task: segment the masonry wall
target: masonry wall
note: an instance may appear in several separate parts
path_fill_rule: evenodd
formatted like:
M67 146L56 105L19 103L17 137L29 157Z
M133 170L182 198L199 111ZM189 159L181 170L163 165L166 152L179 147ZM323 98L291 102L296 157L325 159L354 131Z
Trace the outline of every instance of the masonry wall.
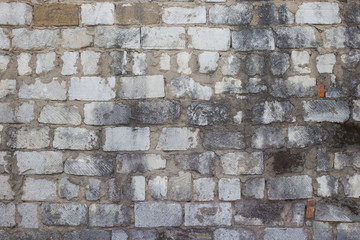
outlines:
M0 239L43 240L131 240L135 239L158 240L206 239L223 240L287 239L298 240L358 240L360 236L360 50L360 2L351 0L307 1L254 0L244 1L224 0L202 1L124 1L104 2L63 0L8 2L1 1L0 9Z

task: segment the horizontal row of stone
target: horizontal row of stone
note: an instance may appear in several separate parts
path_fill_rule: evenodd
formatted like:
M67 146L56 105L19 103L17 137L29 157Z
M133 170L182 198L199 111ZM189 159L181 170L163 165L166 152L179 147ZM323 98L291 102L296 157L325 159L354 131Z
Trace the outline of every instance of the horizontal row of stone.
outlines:
M0 24L11 25L27 25L31 24L33 19L35 26L76 26L80 23L86 25L114 24L115 23L123 25L150 24L159 24L162 15L162 22L166 24L205 24L207 21L207 13L206 6L188 7L161 7L155 3L116 4L109 2L104 2L93 4L81 4L81 6L73 4L60 4L34 5L34 12L31 6L24 3L0 3L1 14ZM339 12L339 3L313 2L299 4L295 17L296 24L338 24L342 22ZM210 7L209 12L209 22L213 24L244 25L250 24L253 18L253 13L254 7L249 4L221 5L216 4ZM263 25L276 24L290 24L294 23L293 15L287 8L285 4L278 6L268 3L257 7L257 12L259 16L259 23ZM360 5L354 3L348 5L345 19L347 23L360 23L360 20L356 17L360 12Z
M189 38L187 47L191 49L219 51L228 51L231 47L238 51L269 50L274 50L275 46L281 49L315 48L320 45L316 37L317 30L313 27L309 26L278 27L274 34L272 28L265 28L247 29L231 32L229 28L188 27L187 32L184 27L142 27L122 28L115 26L99 26L95 28L95 35L94 42L95 46L100 48L145 49L186 49L186 39ZM31 30L24 28L12 29L12 49L35 50L47 48L56 48L60 30L51 30L39 29ZM325 36L326 46L330 47L343 48L346 46L352 48L360 48L360 30L356 27L337 27L327 29ZM62 31L63 41L63 46L69 46L67 38L70 38L74 49L93 39L87 32L85 28L80 29L66 29ZM1 28L0 30L0 47L6 49L10 49L10 40ZM74 38L80 31L80 35L78 40L74 42Z

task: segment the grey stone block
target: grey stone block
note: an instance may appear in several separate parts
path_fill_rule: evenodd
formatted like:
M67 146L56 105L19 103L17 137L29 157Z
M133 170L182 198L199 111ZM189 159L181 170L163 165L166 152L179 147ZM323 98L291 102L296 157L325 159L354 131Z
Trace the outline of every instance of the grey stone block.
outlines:
M13 203L12 202L7 204L0 202L0 227L5 227L10 228L8 227L13 227L16 225L15 218L15 204Z
M180 117L180 113L181 108L179 102L175 101L162 100L160 101L153 101L141 102L137 102L135 106L135 117L137 122L145 124L159 124L172 123Z
M337 152L335 153L334 164L334 168L337 169L342 169L346 167L353 167L360 168L360 152L355 152L349 153L343 152L345 153Z
M295 203L292 205L291 212L292 217L291 222L297 224L295 225L300 227L304 225L305 211L305 204L300 202L299 203Z
M300 153L291 153L291 151L280 151L273 154L274 159L272 164L274 172L278 174L296 172L301 172L304 170L305 160L304 154Z
M173 200L182 201L190 201L192 196L192 180L191 173L185 172L187 173L181 172L179 172L179 175L170 177L169 184L169 198Z
M180 128L176 127L178 128L163 128L156 148L158 150L168 151L177 150L186 150L194 148L196 148L198 144L198 141L199 129L195 128L188 128L184 127Z
M188 108L187 112L188 120L189 124L196 125L204 126L205 125L212 125L217 124L224 123L228 117L228 109L226 106L222 105L216 105L211 102L193 102Z
M122 186L122 180L117 178L110 178L106 183L106 189L107 197L110 201L115 202L117 202L121 200L122 192L123 191Z
M81 153L75 158L70 157L66 160L64 165L64 169L65 173L74 175L97 176L105 176L110 175L113 171L113 159L99 155L89 155Z
M145 172L160 169L164 169L166 166L166 159L163 159L161 155L155 154L120 154L116 156L117 167L116 172L121 173L125 173L125 174L138 172L145 173Z
M127 124L130 122L131 114L131 108L127 105L121 103L105 102L92 102L84 105L84 122L89 125L106 125Z
M273 33L271 29L247 29L237 32L233 32L232 35L232 46L235 50L240 51L266 50L273 50L275 49L275 45Z
M111 240L111 235L109 231L101 230L91 230L88 229L84 230L78 230L70 232L65 233L64 236L64 240L90 240L92 239L97 240L95 239L102 240Z
M255 130L254 134L252 138L252 147L257 149L274 148L279 148L283 147L285 143L285 139L281 129L277 127L269 127L261 126Z
M111 52L110 55L113 59L113 71L114 75L122 75L126 73L125 67L126 67L127 62L126 55L127 57L127 52L125 51L117 51L115 52Z
M101 187L101 181L97 179L88 179L89 183L86 187L86 200L91 201L96 201L100 199Z
M315 221L313 223L313 240L332 240L334 239L332 227L330 223Z
M21 128L8 128L7 133L8 138L7 145L8 147L13 148L19 148L36 149L45 148L49 146L50 144L50 139L49 134L50 128L48 127L34 127L36 128L28 127L23 127Z
M42 223L46 225L65 226L78 226L82 225L87 224L88 220L88 209L85 204L77 203L54 203L44 202L41 206Z
M287 146L288 148L299 147L301 148L309 146L313 146L313 145L322 143L323 141L327 139L328 135L327 131L319 127L305 126L289 126L288 131L288 142Z
M316 170L319 171L329 171L331 167L330 156L324 148L319 148L317 152L316 165ZM360 167L360 163L359 161L359 165ZM359 159L360 161L360 158Z
M254 232L248 229L242 228L229 228L231 229L223 228L219 228L214 231L214 240L240 240L238 239L245 240L255 240L255 239L256 236Z
M270 67L271 71L274 76L278 76L282 75L287 71L290 66L290 59L289 54L285 53L273 52L270 55Z
M336 122L340 123L344 122L349 119L350 115L350 111L347 102L343 101L327 100L315 100L311 101L303 101L303 116L305 121L324 122Z
M271 3L267 3L258 7L259 20L259 24L263 25L278 24L292 24L293 22L293 15L287 8L285 4L281 5L278 8L275 4Z
M123 226L127 226L130 224L131 220L130 214L130 210L127 206L120 204L91 204L89 210L89 225L92 227L106 227Z
M224 5L216 5L212 6L209 10L209 19L210 23L215 24L241 25L250 24L250 23L252 19L252 13L253 7L252 5L244 4L237 4L235 5L226 6Z
M65 177L61 179L59 183L59 197L61 198L65 198L68 200L74 199L74 198L78 197L80 188L80 186L75 184L70 181L68 177Z
M19 227L24 228L39 228L38 219L38 215L37 217L38 211L38 205L34 203L24 203L17 205L17 210L19 214L21 217L21 221L19 225Z
M63 159L62 161L63 156L61 152L50 151L36 152L24 152L17 151L15 154L17 161L17 166L21 175L36 174L43 175L50 174L59 173L63 172Z
M5 240L10 240L10 236L6 231L2 230L0 230L0 239Z
M232 218L232 208L231 203L185 203L185 220L184 225L187 226L230 226Z
M346 22L351 24L352 23L359 24L360 22L360 4L355 2L351 2L347 4L347 7L345 15L345 20Z
M157 234L158 235L156 230L143 230L135 229L131 229L127 231L129 232L128 233L129 239L148 240L157 240L158 238Z
M264 75L265 67L265 60L263 56L255 54L251 54L246 56L246 70L249 76L262 75L260 76Z
M293 48L313 48L317 46L316 38L315 35L315 31L316 31L314 27L306 26L297 26L293 27L279 27L277 31L276 30L277 38L277 47L284 49Z
M13 235L15 240L61 240L62 238L60 233L52 231L39 231L36 230L32 231L27 231L17 232Z
M262 174L264 170L264 165L263 156L262 152L255 152L251 153L243 152L230 152L232 153L227 153L221 156L221 165L223 169L224 174L234 175L245 174L253 175L256 174Z
M263 199L265 194L264 192L265 188L265 178L251 178L247 180L246 180L244 184L243 183L243 188L242 195L248 198Z
M201 174L214 174L215 154L214 152L205 152L203 153L195 153L184 155L175 155L174 158L177 165L178 165L184 170L196 171Z
M300 199L306 199L312 197L312 179L306 175L300 176L282 177L274 178L270 178L267 183L268 195L269 200L277 200Z
M93 130L82 128L72 128L60 127L55 130L54 135L54 139L53 144L54 148L61 149L84 150L92 150L98 146L98 140L99 130Z
M167 228L159 233L159 238L164 237L164 239L174 240L191 239L212 239L212 232L206 229L203 229L189 228L185 230L178 228L171 229Z
M80 125L81 123L81 118L78 107L74 106L69 106L65 104L62 103L58 103L52 106L48 105L46 105L41 111L40 116L38 120L40 123L61 124Z
M193 197L195 201L210 201L214 200L214 193L216 184L213 178L201 178L197 179L194 179L193 184Z
M304 240L308 239L307 237L308 233L307 233L306 229L300 228L265 228L265 231L264 240L271 240L275 239L280 240L286 240L290 239L295 240Z
M360 207L358 203L352 200L348 199L324 199L317 201L315 209L315 220L322 221L341 222L345 222L360 221Z
M222 130L214 130L206 131L204 137L204 147L207 149L244 149L245 147L245 140L243 134L240 132L232 131L230 132L225 129L220 129Z
M181 205L179 203L169 202L143 202L139 203L135 203L134 212L135 210L135 227L159 227L180 226L183 220L182 209Z
M346 32L346 45L351 48L360 48L360 29L356 27L349 27Z
M341 223L337 225L337 240L356 240L359 238L360 234L360 224L358 223Z
M256 103L252 110L253 116L253 117L252 121L257 124L268 124L274 122L294 122L296 118L292 115L292 110L293 112L294 106L288 101L279 102L277 101L266 101L264 102Z

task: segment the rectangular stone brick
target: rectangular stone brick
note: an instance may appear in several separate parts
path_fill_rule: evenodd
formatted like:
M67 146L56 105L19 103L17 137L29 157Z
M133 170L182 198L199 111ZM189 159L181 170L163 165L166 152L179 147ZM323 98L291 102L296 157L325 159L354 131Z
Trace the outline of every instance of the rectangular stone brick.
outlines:
M110 100L115 97L115 77L110 77L106 79L99 77L83 77L79 78L75 77L70 78L69 97L70 100L90 100L99 101Z
M136 49L140 48L140 28L135 28L137 27L126 29L119 28L115 26L98 26L95 30L95 46L103 48L113 48L111 47L130 49Z
M319 127L313 126L289 126L288 129L288 143L287 147L289 148L296 147L302 147L311 146L315 144L319 144L326 140L328 136L328 133L323 129Z
M250 175L257 174L262 174L264 170L264 165L263 156L262 152L246 153L248 152L230 152L232 153L227 153L221 156L221 165L223 169L224 174L232 175L247 174L252 174Z
M150 128L148 127L143 128L137 127L131 128L133 127L118 127L114 128L105 128L105 142L103 146L103 151L147 151L150 147Z
M77 5L71 4L60 4L54 4L34 5L34 26L64 26L79 25L79 9Z
M162 17L162 21L167 24L189 24L202 23L206 23L206 7L204 6L199 6L197 7L192 8L174 7L164 8L163 11Z
M225 51L229 50L230 46L230 30L226 28L217 28L195 27L189 27L188 32L188 34L190 38L188 47L200 50L208 50Z
M10 176L8 175L0 175L0 199L3 200L10 200L14 199L14 196L15 194L11 187L10 182L9 184Z
M232 229L226 228L219 228L214 231L214 240L225 240L223 239L230 240L239 240L237 239L246 240L251 240L255 239L256 233L251 230L244 228L239 228L237 227ZM211 239L211 235L207 238ZM206 239L207 235L206 237L203 237Z
M194 148L198 145L197 139L198 137L199 129L185 128L163 128L156 149L161 150L169 151L174 150L185 150L189 149Z
M39 152L24 152L16 151L15 154L17 161L17 165L20 175L36 174L40 174L42 175L47 174L62 173L63 169L62 153L60 152L49 151Z
M141 27L141 43L143 49L185 49L185 29L182 27Z
M210 23L214 24L218 24L239 25L250 24L251 21L253 16L252 13L253 7L252 5L244 4L238 4L229 6L221 5L216 5L212 6L209 10L209 19Z
M184 172L180 171L177 176L172 176L170 177L169 186L169 198L173 200L180 201L191 201L192 195L192 176L190 172Z
M155 227L160 227L181 226L183 218L182 212L182 208L180 203L168 202L142 202L140 203L135 203L134 211L135 213L135 227L148 227L146 228Z
M321 221L334 222L347 222L360 221L360 205L356 202L352 200L348 199L323 199L316 202L315 213L315 220Z
M324 100L315 100L311 101L303 101L303 116L305 121L324 122L337 122L339 123L344 122L349 119L350 115L350 110L348 105L346 101Z
M27 123L31 122L34 118L34 103L35 102L31 101L30 102L18 103L0 103L0 112L2 113L0 116L0 123Z
M19 225L19 227L24 228L39 228L37 213L38 213L38 205L33 203L23 203L17 206L18 213L19 213L21 217L21 221Z
M143 2L139 3L128 3L116 5L115 12L116 10L116 19L118 24L123 25L141 25L158 24L159 22L160 9L157 3L150 3Z
M307 234L308 236L307 230L302 228L265 228L265 231L264 240L271 240L275 239L280 240L286 240L290 239L297 240L306 240L308 239Z
M114 24L114 17L115 7L113 3L107 2L96 2L98 3L90 4L82 4L81 7L81 23L84 24L88 25L109 24Z
M131 110L130 106L121 103L105 102L92 102L94 103L84 104L84 118L85 116L84 122L89 125L106 125L127 124L130 122L131 114Z
M93 42L93 37L86 28L76 28L72 29L63 29L61 33L62 39L62 46L63 48L67 48L76 49L90 46Z
M341 23L341 19L339 15L339 8L338 3L320 2L310 2L306 3L303 3L299 6L295 16L296 22L296 23L301 24L337 24Z
M3 25L27 25L31 24L32 20L32 10L31 6L24 3L18 3L12 2L8 3L2 2L0 4L0 24Z
M98 145L98 140L99 130L93 130L82 128L72 128L60 127L55 129L54 134L54 139L53 144L54 148L61 149L85 150L90 150L96 148Z
M110 175L113 171L113 162L111 158L104 157L100 155L86 155L81 153L75 158L70 157L66 160L64 165L64 169L65 173L70 174L76 175L95 176L103 176Z
M193 102L188 108L187 113L188 119L188 123L192 125L198 125L202 126L207 125L212 125L221 124L225 123L225 122L228 117L228 108L224 105L217 105L211 102ZM216 143L212 144L216 146Z
M51 231L43 231L33 230L31 231L23 231L14 233L14 235L15 239L24 240L32 239L41 240L49 240L47 239L56 240L62 240L62 237L60 233L59 232Z
M188 154L184 155L176 154L174 159L177 165L178 165L184 170L196 171L197 172L201 174L213 174L214 170L215 157L215 153L213 152L208 151L206 152L200 153L196 153Z
M145 124L160 124L169 123L173 122L180 117L180 109L181 111L180 103L176 101L161 100L159 101L149 101L137 102L135 106L135 114L137 122Z
M16 92L16 80L5 79L0 81L0 98L2 98L12 94L15 94ZM1 48L1 32L2 30L0 28L0 50Z
M304 199L311 198L313 189L312 188L312 179L306 175L301 176L281 177L274 178L270 178L267 183L268 195L269 200L277 200L300 199Z
M7 204L0 202L0 227L11 227L15 226L15 204L13 203L9 203ZM1 238L1 234L0 236Z
M342 169L346 167L353 167L360 168L360 152L346 153L337 152L335 153L334 164L334 168L337 169Z
M275 43L273 33L271 29L246 29L241 31L232 33L232 46L235 50L242 51L265 50L274 50L275 48Z
M245 142L243 134L240 132L232 131L230 132L224 129L220 130L212 131L207 131L205 132L204 141L204 147L208 149L241 149L245 148Z
M7 134L8 137L7 146L11 148L17 148L38 149L47 147L50 145L50 141L49 134L50 128L48 127L34 127L36 128L28 127L23 127L21 128L9 128Z
M63 103L57 103L54 105L45 105L41 111L40 116L38 120L41 123L59 124L80 125L81 123L81 116L79 110L80 109L76 106L67 105Z
M59 36L59 30L50 30L46 29L42 30L38 29L33 30L29 30L24 28L19 28L21 29L14 29L13 28L12 33L14 36L12 40L12 45L15 49L34 50L38 50L48 48L54 48Z
M284 49L291 48L314 48L317 46L315 32L316 31L314 27L308 26L297 26L293 27L278 27L277 32L276 30L277 40L277 44L276 42L277 47Z
M43 179L26 178L23 188L23 193L21 199L25 201L50 201L55 200L56 196L56 182Z
M142 172L142 173L158 169L165 169L166 165L166 159L161 158L161 155L153 154L120 154L122 155L117 155L116 160L117 164L117 168L116 172L124 174L126 174L138 172Z
M82 225L87 224L88 220L88 209L86 205L79 203L42 203L41 207L42 223L46 225L65 226L78 226Z
M341 223L337 225L337 239L340 240L356 240L360 235L360 223Z
M19 93L18 93L20 98L31 99L39 99L60 100L65 100L66 98L66 81L65 81L55 78L54 77L52 81L45 83L43 83L40 78L36 78L34 83L29 83L31 84L24 83L20 86Z
M187 226L230 226L232 219L232 208L231 203L185 203L185 220L184 225Z
M161 98L165 96L164 83L164 77L161 75L153 75L151 76L124 77L120 78L121 89L118 95L124 99L133 99L154 98Z
M89 209L89 225L92 227L106 227L123 226L127 226L130 224L131 220L130 214L130 210L127 206L120 204L121 205L113 204L92 204Z

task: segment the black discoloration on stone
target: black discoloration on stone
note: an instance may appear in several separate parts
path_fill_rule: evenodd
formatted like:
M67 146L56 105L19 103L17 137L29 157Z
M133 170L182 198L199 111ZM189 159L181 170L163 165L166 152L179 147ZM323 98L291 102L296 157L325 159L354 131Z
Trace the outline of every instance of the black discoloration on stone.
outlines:
M290 23L292 19L289 19L292 17L291 13L287 10L286 5L282 5L278 7L274 4L270 3L266 4L265 4L258 7L259 17L259 24L263 25L278 24L283 24Z
M291 172L303 172L305 160L303 154L299 153L293 153L293 154L289 151L285 151L281 152L274 153L273 169L275 173L279 174Z
M272 50L275 48L274 43L274 38L273 33L271 29L246 29L241 31L232 33L232 47L236 50L241 51L264 50Z
M284 53L272 52L270 55L271 66L270 66L272 74L276 76L279 76L284 74L290 66L290 58L288 54Z
M279 27L277 31L277 46L280 48L313 48L317 46L315 35L315 30L313 27L307 26L297 26L295 27Z
M125 69L126 63L126 52L112 52L111 55L113 59L113 71L115 75L122 75L126 73Z
M325 130L326 128L329 134L328 141L330 145L330 146L337 147L343 147L347 145L360 145L360 123L354 122L346 122L343 124L330 124L326 125Z
M346 9L345 19L347 23L360 23L360 4L358 3L352 2L347 5L347 11Z
M227 130L223 129L221 130L212 131L208 131L205 133L204 140L204 147L208 149L243 149L245 146L245 142L243 134L239 132L228 132Z
M94 239L109 240L111 239L111 235L109 231L99 230L90 230L86 229L88 230L79 230L66 233L65 232L64 239L65 240L89 240Z
M216 105L210 102L193 102L188 108L187 114L188 116L188 121L190 124L197 125L213 125L217 123L221 123L225 122L228 116L228 109L226 106L222 105Z
M360 48L360 29L357 27L349 27L347 30L346 35L347 38L346 45L351 48Z
M187 170L196 171L200 173L201 174L213 174L214 170L215 153L211 152L206 152L201 154L197 153L184 155L176 155L175 158L175 162L182 167L183 170Z
M360 207L357 202L349 199L322 199L316 203L315 214L315 220L326 221L343 222L360 221Z
M168 101L164 100L162 101L158 101L138 102L135 106L135 113L137 121L141 123L148 124L161 124L168 123L172 122L180 117L180 103L176 101Z

